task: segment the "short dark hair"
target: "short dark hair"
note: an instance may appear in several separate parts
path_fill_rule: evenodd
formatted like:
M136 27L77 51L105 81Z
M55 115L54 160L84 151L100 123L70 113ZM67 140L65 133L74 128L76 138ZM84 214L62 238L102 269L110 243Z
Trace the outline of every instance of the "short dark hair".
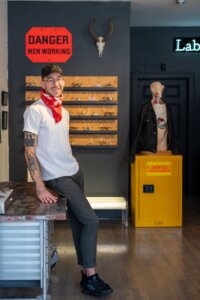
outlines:
M59 74L63 75L63 71L62 70L58 65L53 64L49 64L45 66L44 66L41 71L41 75L42 79L50 74L54 72L61 73Z

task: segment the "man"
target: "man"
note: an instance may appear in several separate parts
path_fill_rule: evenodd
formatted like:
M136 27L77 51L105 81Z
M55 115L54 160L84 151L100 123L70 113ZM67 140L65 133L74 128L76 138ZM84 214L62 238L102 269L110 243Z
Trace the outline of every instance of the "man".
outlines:
M62 94L64 87L63 71L58 65L50 64L44 67L41 72L42 82L41 98L25 110L24 117L24 133L25 157L29 171L36 186L36 192L40 201L44 203L53 203L57 201L57 197L50 192L47 187L66 198L69 218L71 224L74 242L77 254L78 264L82 266L82 279L80 283L84 294L99 296L109 295L113 291L111 287L105 283L95 272L96 258L97 235L99 222L97 217L84 195L84 182L83 175L76 160L73 156L69 142L69 114L62 106L63 98Z
M155 81L150 84L150 89L152 96L149 102L144 103L141 109L138 120L137 125L136 132L133 141L131 149L131 161L134 161L135 154L139 152L160 153L167 151L172 151L173 153L177 153L177 148L172 123L172 119L171 114L169 108L166 103L162 98L164 87L159 81Z

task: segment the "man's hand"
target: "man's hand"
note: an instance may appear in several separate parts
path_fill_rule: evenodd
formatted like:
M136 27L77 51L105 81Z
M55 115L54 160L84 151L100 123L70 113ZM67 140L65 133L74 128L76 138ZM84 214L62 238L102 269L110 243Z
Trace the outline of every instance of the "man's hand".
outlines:
M36 190L37 196L42 203L53 203L57 202L58 198L59 197L55 196L48 191L44 186L43 188L37 189Z

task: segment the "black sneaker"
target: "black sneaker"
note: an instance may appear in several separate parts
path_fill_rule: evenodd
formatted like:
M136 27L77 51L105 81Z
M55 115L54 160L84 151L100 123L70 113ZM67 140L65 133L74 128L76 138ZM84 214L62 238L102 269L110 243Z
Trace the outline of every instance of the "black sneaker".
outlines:
M93 275L88 277L82 272L82 279L80 283L80 284L82 287L82 292L87 295L97 296L99 296L97 297L110 295L113 291L113 289L107 284L96 274Z
M82 280L81 278L80 284L83 288L86 284L86 281L87 277L83 272L81 269ZM106 286L109 287L109 285L105 283Z

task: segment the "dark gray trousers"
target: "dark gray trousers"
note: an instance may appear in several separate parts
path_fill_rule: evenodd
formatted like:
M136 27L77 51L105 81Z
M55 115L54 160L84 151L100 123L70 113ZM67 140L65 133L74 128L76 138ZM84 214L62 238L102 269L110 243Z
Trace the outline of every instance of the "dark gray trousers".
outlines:
M76 250L78 262L79 265L83 266L83 268L93 268L96 264L96 258L97 236L99 224L99 220L90 205L84 194L84 179L82 171L80 169L75 175L62 177L51 180L45 182L46 186L58 193L66 198L67 202L68 213L69 219L71 226L74 243Z

